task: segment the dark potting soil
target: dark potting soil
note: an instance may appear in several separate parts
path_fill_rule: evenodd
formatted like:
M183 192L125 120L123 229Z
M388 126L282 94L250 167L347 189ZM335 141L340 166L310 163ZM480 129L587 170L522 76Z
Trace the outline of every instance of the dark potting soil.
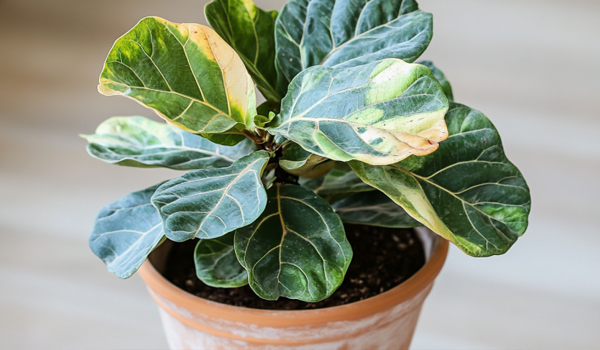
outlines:
M424 248L413 229L392 229L361 225L351 225L345 224L345 228L347 237L353 249L353 257L344 281L338 290L329 298L317 303L310 303L282 298L276 301L269 301L259 298L248 285L240 288L214 288L203 284L196 276L193 258L193 253L197 240L188 241L174 245L167 259L166 278L181 289L205 299L236 306L263 309L294 310L323 308L347 304L368 298L384 292L398 285L416 273L425 263Z

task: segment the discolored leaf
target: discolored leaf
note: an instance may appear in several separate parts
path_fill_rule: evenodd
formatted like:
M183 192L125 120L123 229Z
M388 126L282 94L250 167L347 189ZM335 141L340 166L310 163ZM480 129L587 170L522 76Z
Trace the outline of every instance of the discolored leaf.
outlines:
M415 220L401 207L380 191L368 191L370 192L356 194L332 204L332 208L341 218L343 222L347 223L396 228L409 228L421 226L419 222Z
M277 103L282 99L276 89L277 75L275 68L275 46L274 29L277 11L265 11L256 6L251 0L215 0L206 5L205 12L208 21L215 31L230 45L234 48L241 58L262 94L267 100Z
M299 184L302 186L311 190L330 203L334 202L357 193L367 192L376 190L373 187L367 184L355 174L355 172L345 163L336 162L333 169L326 175L322 177L314 179L299 179Z
M121 278L127 278L134 274L154 249L164 241L161 218L150 202L150 198L158 187L157 185L141 191L132 193L109 205L102 208L97 217L89 242L90 247L94 254L101 258L107 266L109 272L113 273Z
M235 160L252 152L255 148L254 144L249 139L233 147L220 146L201 137L170 126L141 117L113 117L100 124L94 135L82 135L88 142L87 151L94 157L109 163L126 166L143 167L165 167L178 170L189 170L216 167L223 167L231 165Z
M291 0L286 3L277 19L275 31L277 53L276 64L279 76L278 86L281 95L285 95L285 89L295 76L311 66L322 65L329 67L352 67L387 58L396 58L412 63L424 52L432 38L432 15L419 10L415 0Z
M506 157L497 131L492 124L482 113L463 105L453 103L446 117L450 137L440 144L440 149L431 155L420 157L411 157L399 163L387 166L371 166L354 160L350 165L364 181L380 190L401 206L413 217L443 237L451 241L468 254L475 256L487 256L505 253L526 229L530 210L530 196L528 187L521 173Z
M351 248L346 238L342 222L327 203L312 192L300 186L275 184L268 192L269 201L263 214L252 224L236 231L234 242L236 253L240 262L248 272L250 286L260 297L269 300L277 300L280 296L311 302L320 301L330 296L342 282L352 257Z
M340 161L359 160L372 165L383 165L395 163L411 155L426 155L436 150L439 142L447 138L447 129L443 118L448 108L448 102L440 85L426 66L409 64L397 59L387 59L358 67L337 69L318 66L305 70L294 79L282 104L281 113L273 122L269 132L283 136L299 144L306 150L317 155Z
M289 173L298 176L306 178L317 178L323 176L333 169L335 162L323 157L318 156L306 151L292 141L283 146L283 151L282 158L279 163L282 168Z
M197 277L204 283L212 287L223 288L234 288L243 286L248 284L248 276L246 271L240 264L237 259L234 249L234 231L223 236L213 239L203 239L199 241L195 248L194 257L196 273Z
M265 207L267 199L265 190L261 181L261 175L270 157L266 151L257 151L236 161L230 166L226 168L216 168L193 171L165 183L158 188L152 199L152 203L157 209L163 220L163 228L166 236L170 239L179 242L195 238L210 239L219 237L238 228L252 223L261 213Z
M417 63L427 66L431 70L434 76L438 81L442 87L445 94L449 101L453 101L454 99L452 88L450 82L446 78L443 72L438 68L430 61L422 61Z
M254 129L253 121L256 114L256 103L254 85L242 61L233 49L210 28L197 24L176 24L157 17L148 17L141 20L133 29L117 40L109 53L100 78L99 92L106 95L122 95L133 99L153 110L168 122L192 133L238 133L243 128Z

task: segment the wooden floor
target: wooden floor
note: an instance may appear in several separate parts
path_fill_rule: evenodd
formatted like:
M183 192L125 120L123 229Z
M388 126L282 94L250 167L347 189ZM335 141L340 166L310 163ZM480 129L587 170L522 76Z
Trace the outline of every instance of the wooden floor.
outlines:
M423 311L412 349L600 349L600 96L600 1L420 0L421 8L435 14L435 37L425 57L434 60L452 82L457 100L485 112L500 129L508 156L523 171L532 190L533 208L529 232L505 256L486 259L470 259L454 248ZM89 157L79 133L92 133L96 125L112 115L153 115L130 100L100 96L95 90L102 63L113 41L146 15L157 15L176 22L203 22L203 1L76 1L0 0L0 349L160 349L166 346L156 308L138 277L123 281L108 273L86 244L98 208L126 194L175 176L176 172L108 166ZM266 8L281 8L282 0L259 1Z

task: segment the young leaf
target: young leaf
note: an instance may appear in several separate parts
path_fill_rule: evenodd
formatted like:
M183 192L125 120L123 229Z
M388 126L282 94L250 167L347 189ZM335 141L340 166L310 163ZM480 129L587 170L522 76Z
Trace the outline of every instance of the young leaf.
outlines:
M215 0L205 6L206 18L213 28L227 43L233 47L240 56L264 97L269 101L277 103L282 99L276 89L277 74L275 68L275 46L274 29L277 11L265 11L259 8L250 0Z
M396 58L412 63L424 52L432 38L432 15L419 10L415 0L374 0L370 1L338 0L291 0L286 3L277 20L275 31L277 53L276 64L279 75L279 89L283 96L287 86L297 74L309 67L319 65L330 67L349 67L361 65L386 58Z
M454 243L469 255L478 256L487 256L505 253L526 229L530 210L530 196L528 187L521 173L506 157L497 131L492 124L482 113L463 105L453 103L446 119L451 137L441 143L439 151L424 157L411 157L399 163L387 166L371 166L354 160L350 165L364 181L380 190L405 209L410 215L435 232Z
M299 179L299 184L302 186L311 190L330 203L332 203L349 196L359 193L372 191L376 190L373 187L367 184L355 174L355 172L345 163L336 162L333 169L328 174L323 177L314 179Z
M199 241L195 248L194 257L196 273L197 277L204 283L212 287L223 288L234 288L243 286L248 284L248 276L246 271L240 264L237 259L234 249L234 231L223 236L213 239L203 239Z
M287 137L312 153L338 161L359 160L368 164L379 165L393 164L411 155L426 155L436 150L440 141L446 139L448 132L443 118L448 108L448 102L440 85L427 67L394 59L388 59L357 67L337 69L317 66L305 70L294 79L282 104L281 113L273 122L268 131Z
M343 222L347 223L396 228L409 228L421 226L419 222L415 220L401 207L384 194L378 191L371 191L369 192L356 194L332 204L332 208L341 218Z
M333 169L335 162L323 157L318 156L306 151L298 145L292 142L291 142L283 146L283 153L279 165L287 172L294 175L306 178L316 178L324 176Z
M127 278L134 274L146 259L150 252L163 242L164 238L161 218L150 202L150 198L159 185L140 191L132 193L101 209L97 217L89 242L90 247L94 254L104 261L109 271L121 278Z
M261 213L264 209L267 201L266 193L261 181L261 175L270 157L269 153L265 151L257 151L236 161L229 167L197 170L171 180L160 186L152 198L152 203L158 210L163 220L163 228L166 236L170 239L179 242L195 238L210 239L219 237L238 228L252 223Z
M231 165L235 160L252 152L255 148L253 143L249 140L233 147L220 146L201 137L163 123L156 122L143 117L136 116L132 117L113 117L100 124L96 130L96 135L82 135L89 142L87 149L91 156L112 164L139 167L165 167L177 170L189 170L216 167L223 167Z
M248 272L250 286L260 297L269 300L277 300L280 296L311 302L320 301L330 296L342 282L352 257L351 248L346 238L342 222L327 203L312 192L299 186L275 184L268 192L269 202L261 217L249 226L240 229L236 232L234 241L236 253L240 262Z
M133 99L153 110L168 122L192 133L238 133L240 128L254 129L253 119L256 114L256 105L254 85L242 61L232 48L210 28L196 24L176 24L157 17L149 17L141 20L133 29L117 40L109 53L100 78L99 92L106 95L122 95Z
M427 66L431 70L434 76L438 81L442 87L445 94L449 101L453 101L454 99L452 88L450 82L446 78L443 72L438 68L430 61L422 61L417 63Z

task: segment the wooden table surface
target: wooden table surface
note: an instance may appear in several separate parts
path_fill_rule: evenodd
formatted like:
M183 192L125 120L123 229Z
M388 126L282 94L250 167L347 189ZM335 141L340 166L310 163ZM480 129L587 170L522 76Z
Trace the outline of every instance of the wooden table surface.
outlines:
M532 190L533 206L529 231L506 255L487 259L468 258L454 248L423 311L412 349L600 349L600 199L600 1L510 0L420 0L421 8L435 14L435 37L424 57L434 60L452 82L457 100L485 112L500 130L508 156L522 170ZM173 171L127 168L107 165L89 157L79 133L92 133L98 123L114 115L144 115L152 118L152 113L127 99L102 97L95 89L103 61L113 41L146 15L157 15L175 22L204 22L203 1L80 1L0 0L0 349L160 349L166 346L156 308L138 277L123 281L108 273L86 244L97 210L121 196L179 174ZM282 0L258 1L265 8L281 8Z

